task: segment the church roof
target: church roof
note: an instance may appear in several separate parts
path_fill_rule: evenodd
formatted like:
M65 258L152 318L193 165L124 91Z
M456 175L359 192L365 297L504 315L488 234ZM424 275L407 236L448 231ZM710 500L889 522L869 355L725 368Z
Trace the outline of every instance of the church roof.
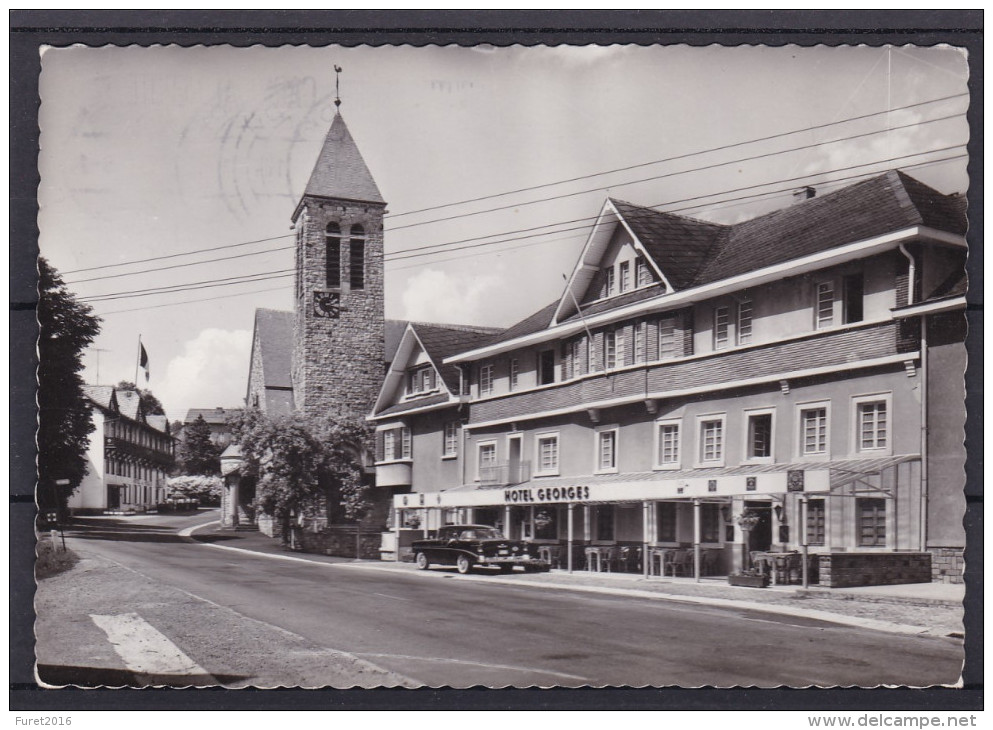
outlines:
M291 378L294 323L294 312L265 309L257 309L256 313L254 346L260 348L262 367L262 382L265 387L286 388L293 387Z
M311 196L385 204L379 190L340 113L336 113L304 192L304 197Z

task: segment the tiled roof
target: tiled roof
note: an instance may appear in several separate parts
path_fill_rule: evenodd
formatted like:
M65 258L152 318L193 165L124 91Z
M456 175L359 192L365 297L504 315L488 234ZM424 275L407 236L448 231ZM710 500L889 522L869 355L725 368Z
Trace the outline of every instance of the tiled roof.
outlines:
M510 340L547 329L551 323L555 312L559 304L558 299L533 314L494 336L488 341L479 345L491 345Z
M117 389L116 391L118 404L121 414L133 420L139 420L140 406L140 397L136 391L129 390Z
M656 297L666 293L661 283L652 286L630 292L605 300L598 301L592 304L583 306L581 314L585 317L591 316L601 312ZM579 319L579 312L574 314L560 321L564 323Z
M691 284L726 230L725 226L633 205L627 202L611 199L612 203L675 289L682 289Z
M404 320L396 320L386 319L384 323L384 347L385 363L389 364L393 359L408 322Z
M336 113L306 187L304 195L378 203L385 202L348 129L342 116Z
M169 425L168 418L163 415L149 415L146 420L149 425L159 431L165 433L169 433Z
M260 348L262 357L263 383L265 387L293 387L291 378L294 320L294 312L265 309L257 309L255 319L255 346Z
M209 424L222 425L227 423L230 418L238 414L243 410L239 408L222 408L218 407L209 409L189 409L185 418L184 424L189 424L193 422L200 416Z
M704 285L913 226L924 225L961 236L967 231L966 202L962 195L944 195L900 171L893 171L731 226L721 226L610 199L614 206L644 245L675 289ZM505 330L487 344L497 344L546 329L551 323L558 301ZM660 295L658 287L618 296L582 309L586 316ZM946 283L948 291L964 288L964 280ZM576 314L564 321L576 320Z
M449 401L449 395L442 393L426 397L413 399L390 406L375 414L378 417L398 414L425 407L447 402Z
M965 233L964 207L958 196L943 195L901 172L891 172L735 225L730 228L692 283L702 285L916 225L927 225L953 233Z
M459 368L455 365L442 365L443 361L446 357L487 344L500 329L454 325L429 324L412 322L410 323L431 359L439 367L439 374L452 394L458 395L460 380Z
M94 403L104 409L110 410L113 396L115 390L114 386L106 385L83 385L83 391L85 396Z

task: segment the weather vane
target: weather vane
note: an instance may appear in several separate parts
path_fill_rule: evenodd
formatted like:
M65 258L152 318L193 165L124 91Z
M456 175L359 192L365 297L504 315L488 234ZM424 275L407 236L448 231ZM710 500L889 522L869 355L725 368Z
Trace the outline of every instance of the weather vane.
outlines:
M337 65L334 65L334 70L336 74L336 97L334 101L336 108L340 107L341 103L339 89L339 76L342 71L341 67Z

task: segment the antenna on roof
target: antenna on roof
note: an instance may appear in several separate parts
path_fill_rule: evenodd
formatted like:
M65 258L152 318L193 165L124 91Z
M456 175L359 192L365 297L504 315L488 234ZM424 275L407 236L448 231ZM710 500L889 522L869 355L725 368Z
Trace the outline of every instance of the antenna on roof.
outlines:
M336 109L340 107L341 103L340 95L339 90L339 78L342 68L336 64L334 66L334 70L336 74L336 97L334 101L334 105L336 106Z

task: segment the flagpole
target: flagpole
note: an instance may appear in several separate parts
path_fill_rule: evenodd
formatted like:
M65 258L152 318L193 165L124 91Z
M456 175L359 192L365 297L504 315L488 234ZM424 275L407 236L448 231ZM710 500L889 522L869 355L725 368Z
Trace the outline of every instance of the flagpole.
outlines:
M139 334L138 341L138 345L139 345L136 358L136 366L135 370L134 381L135 389L138 390L138 372L140 365L142 344L141 343L141 334Z

